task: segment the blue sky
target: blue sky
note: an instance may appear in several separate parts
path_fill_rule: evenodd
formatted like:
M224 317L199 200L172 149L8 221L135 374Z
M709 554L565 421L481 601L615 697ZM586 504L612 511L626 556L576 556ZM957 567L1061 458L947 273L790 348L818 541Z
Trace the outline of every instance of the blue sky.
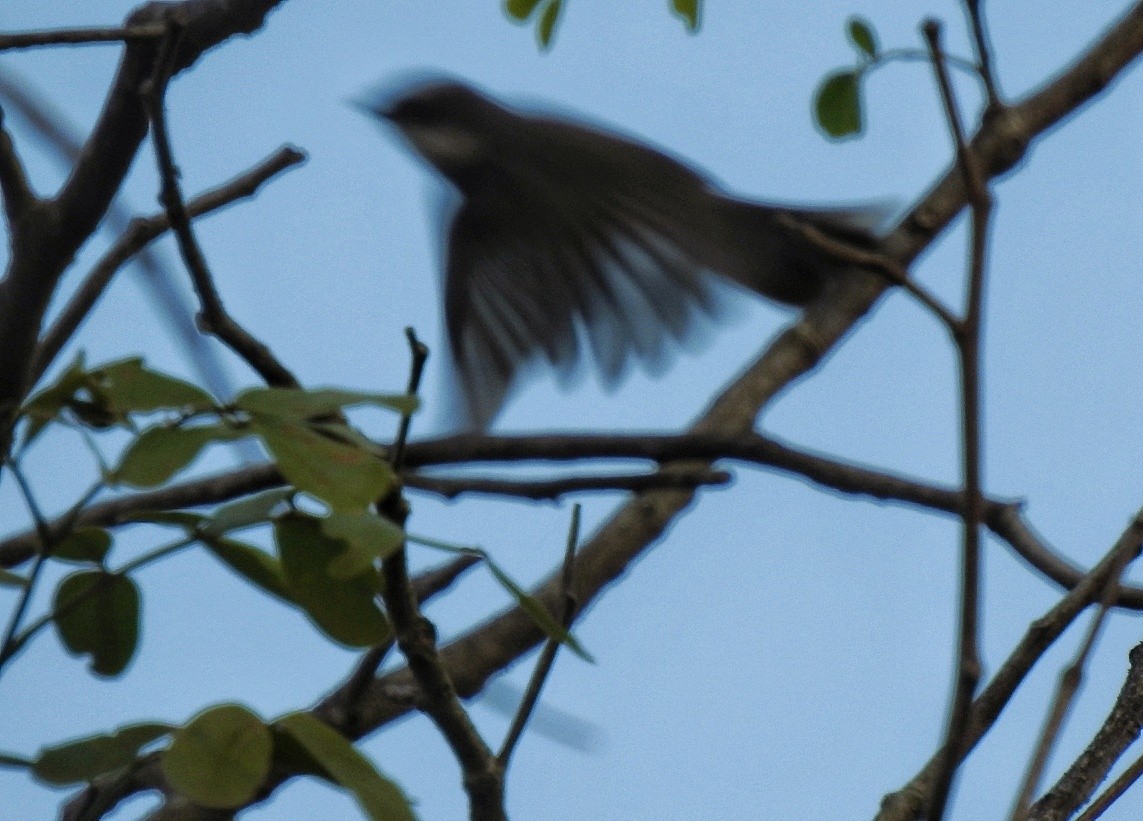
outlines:
M532 32L508 23L496 3L285 3L256 37L225 44L172 84L168 112L185 191L193 193L232 177L288 141L311 157L251 201L200 222L199 235L229 309L308 383L392 391L406 383L405 325L439 342L438 253L430 175L389 135L343 103L411 69L445 70L510 99L550 102L670 149L745 197L808 203L917 199L948 164L951 150L929 69L921 64L883 68L867 86L868 132L861 140L827 143L812 126L809 101L821 76L854 60L843 30L850 13L869 17L885 46L920 46L919 22L930 14L944 20L949 51L969 54L958 5L948 2L709 3L699 35L688 35L663 0L569 2L551 53L539 53ZM826 493L798 480L743 466L731 487L710 491L586 614L577 631L598 664L561 656L545 692L545 702L599 728L593 752L574 752L535 735L525 737L508 776L509 811L515 819L866 817L926 761L941 735L951 674L959 527L953 519ZM1085 566L1104 553L1140 505L1143 275L1137 251L1141 221L1143 78L1136 68L1107 94L1043 139L1022 167L999 184L988 288L984 376L986 490L1026 500L1029 519L1050 544ZM322 639L301 616L257 595L202 554L190 551L143 572L144 636L138 656L121 680L96 681L45 634L0 679L0 747L18 752L144 718L183 722L206 704L238 699L268 717L311 704L346 673L355 656ZM888 295L813 375L789 390L762 415L760 428L797 446L949 484L958 478L957 390L954 354L937 322L903 293ZM745 301L739 319L659 379L636 375L609 396L588 379L568 394L542 379L519 393L498 422L497 430L679 431L785 325L789 312ZM417 495L409 528L434 538L484 546L521 581L539 578L559 560L569 506L479 499L448 503ZM990 4L987 8L1003 92L1013 99L1044 81L1103 29L1127 3ZM951 818L980 819L1006 815L1060 665L1070 657L1078 632L1050 654L964 769ZM428 721L411 717L370 737L363 748L414 797L423 819L464 817L458 769ZM120 276L78 340L93 362L143 352L154 367L191 374L131 275ZM1028 624L1059 596L999 543L986 543L984 650L986 670L993 671ZM84 129L92 123L118 55L114 46L4 56ZM1057 774L1091 736L1116 693L1141 624L1133 615L1112 617L1051 771ZM116 23L132 4L8 3L0 13L3 30ZM47 508L67 507L91 478L76 468L76 442L62 435L26 465ZM315 782L296 781L248 819L359 818L351 799ZM445 638L507 605L503 592L478 572L429 610ZM960 222L915 267L926 286L956 304L963 289L966 238ZM63 796L0 770L0 789L12 818L49 818ZM157 207L153 159L148 149L136 161L124 200L148 213ZM59 175L14 124L41 191L55 190ZM156 543L156 533L136 527L116 545L122 561ZM479 703L472 714L495 745L508 720ZM620 495L585 497L585 523L603 522ZM8 482L0 490L4 520L19 528L23 511ZM430 366L427 415L414 430L430 435L438 373ZM1106 818L1139 817L1143 798L1133 794ZM73 286L107 239L88 247L67 286ZM956 85L966 111L977 103L971 80ZM136 818L154 799L140 799L116 817ZM204 471L231 463L224 450L202 461ZM521 685L531 668L525 661L504 676ZM238 362L227 360L240 385L253 380Z

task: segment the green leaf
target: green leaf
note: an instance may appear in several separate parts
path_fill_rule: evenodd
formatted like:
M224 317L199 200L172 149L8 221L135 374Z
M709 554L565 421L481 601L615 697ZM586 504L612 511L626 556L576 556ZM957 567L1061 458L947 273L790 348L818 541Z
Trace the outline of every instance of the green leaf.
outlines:
M0 586L9 587L25 588L28 584L28 578L0 567Z
M505 12L512 18L521 22L526 21L534 12L540 1L541 0L505 0Z
M862 116L857 72L847 70L828 75L819 88L816 96L815 107L818 125L832 138L842 138L860 133L862 129Z
M234 402L235 407L256 414L280 416L297 420L306 420L334 414L345 407L363 404L369 404L393 410L403 414L412 414L418 407L417 397L406 394L388 394L331 389L256 388L247 390L238 395Z
M346 542L347 548L328 565L328 572L334 578L347 579L373 568L374 560L387 558L404 544L404 531L388 519L375 514L366 512L361 514L345 513L333 513L321 520L324 533L328 536Z
M152 487L162 484L193 461L208 443L216 441L230 441L250 434L227 425L218 424L187 427L154 426L144 431L126 450L119 466L113 473L113 479L117 482L139 487Z
M871 59L876 59L878 52L878 47L875 34L871 24L868 20L856 16L849 19L847 28L849 37L851 41L863 55Z
M196 535L199 528L208 520L207 516L189 511L139 510L126 512L120 517L122 521L176 526L182 528L189 535Z
M537 26L537 34L541 47L546 48L550 46L554 31L562 6L562 0L551 0L544 9Z
M221 506L210 515L203 529L207 533L220 535L224 533L242 529L269 521L272 512L295 494L294 488L287 486L268 490L253 494Z
M91 780L97 776L130 764L136 759L141 748L158 738L172 731L173 727L166 724L150 722L123 726L113 733L96 735L43 749L33 765L33 772L36 777L48 783L61 786Z
M371 568L351 578L339 579L329 574L329 564L343 552L345 544L324 534L320 519L300 514L291 514L275 520L274 530L286 585L291 597L329 637L348 646L365 647L382 643L390 634L387 620L377 605L375 599L381 585L377 571Z
M362 512L394 486L396 478L389 464L378 456L360 447L333 440L315 431L304 423L279 417L256 414L252 416L252 427L261 437L287 481L299 490L309 493L326 503L336 512Z
M55 382L32 396L21 408L20 415L29 418L30 424L24 435L24 447L36 438L46 425L56 418L76 392L86 385L87 377L84 354L81 350L74 360Z
M672 0L672 8L675 14L683 18L689 31L697 31L699 24L699 20L700 0Z
M559 621L534 597L529 595L520 587L485 554L485 562L493 576L510 594L538 627L551 638L564 644L576 654L589 663L594 663L594 659Z
M90 669L97 675L110 677L121 673L133 657L138 641L140 595L136 584L129 577L100 571L82 571L65 577L57 589L54 602L55 626L66 648L74 655L91 655Z
M91 371L96 381L97 389L110 411L117 415L125 415L132 412L148 412L166 409L190 412L205 411L216 407L215 400L204 390L183 380L146 368L141 358L131 358L102 366Z
M416 817L413 812L409 800L398 785L377 771L373 765L350 741L326 724L307 713L297 712L283 717L276 722L276 726L286 731L298 741L313 758L321 764L334 781L353 794L361 807L372 821L415 821Z
M213 555L251 583L281 600L294 604L293 599L287 586L281 565L276 558L255 547L236 540L206 533L201 536L202 542Z
M232 809L247 803L263 785L271 763L272 741L270 730L259 717L241 705L224 704L205 710L175 732L171 745L162 753L162 768L168 780L182 794L201 806L217 809Z
M68 561L101 564L112 544L112 536L106 529L94 526L81 526L68 533L51 550L51 558Z

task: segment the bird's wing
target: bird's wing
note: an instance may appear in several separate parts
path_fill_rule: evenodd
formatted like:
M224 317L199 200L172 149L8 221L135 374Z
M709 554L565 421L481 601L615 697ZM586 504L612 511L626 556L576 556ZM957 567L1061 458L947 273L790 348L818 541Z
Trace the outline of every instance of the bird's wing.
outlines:
M581 347L589 347L606 386L616 385L633 358L653 372L667 365L674 345L684 340L702 313L714 313L721 304L709 274L672 239L668 224L651 205L619 189L602 187L600 196L590 197L573 192L517 189L508 203L503 198L480 209L468 199L454 217L449 239L445 310L451 353L459 371L466 407L461 410L465 427L483 428L499 409L522 366L541 355L565 375L576 369Z

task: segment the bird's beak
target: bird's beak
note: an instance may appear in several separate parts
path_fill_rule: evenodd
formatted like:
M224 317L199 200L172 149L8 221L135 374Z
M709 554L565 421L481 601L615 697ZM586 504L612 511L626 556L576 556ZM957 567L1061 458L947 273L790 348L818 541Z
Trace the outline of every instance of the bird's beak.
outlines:
M353 97L345 100L345 104L351 108L375 118L391 122L393 109L389 101L376 98Z

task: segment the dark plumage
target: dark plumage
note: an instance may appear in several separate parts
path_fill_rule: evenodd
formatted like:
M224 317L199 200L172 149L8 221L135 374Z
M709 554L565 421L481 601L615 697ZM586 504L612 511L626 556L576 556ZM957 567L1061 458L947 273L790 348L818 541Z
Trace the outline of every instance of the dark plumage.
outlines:
M449 230L444 310L450 349L460 377L464 408L458 408L462 426L484 428L498 411L522 366L541 355L564 374L574 369L584 339L608 384L616 383L632 356L653 367L667 361L671 341L683 341L700 315L716 308L715 273L777 302L799 306L811 303L844 267L782 225L783 214L811 224L833 237L864 246L872 244L871 225L881 214L875 209L807 210L749 202L723 194L700 175L665 154L622 137L559 118L513 112L457 81L426 82L367 109L396 126L412 147L454 185L462 198Z

